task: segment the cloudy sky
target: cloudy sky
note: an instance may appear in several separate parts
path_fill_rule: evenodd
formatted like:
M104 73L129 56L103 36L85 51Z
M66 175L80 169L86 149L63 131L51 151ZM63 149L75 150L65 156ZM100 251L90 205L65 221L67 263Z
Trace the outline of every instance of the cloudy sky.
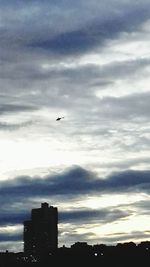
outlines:
M0 250L23 251L23 221L30 218L30 212L32 208L37 208L46 200L50 205L58 207L59 215L59 246L65 245L69 246L77 241L85 241L91 244L99 243L112 244L131 241L138 243L150 239L149 193L150 189L150 88L150 56L149 52L150 42L150 0L136 0L132 2L127 0L75 0L25 0L0 0L0 204ZM64 116L62 120L56 121L57 116Z

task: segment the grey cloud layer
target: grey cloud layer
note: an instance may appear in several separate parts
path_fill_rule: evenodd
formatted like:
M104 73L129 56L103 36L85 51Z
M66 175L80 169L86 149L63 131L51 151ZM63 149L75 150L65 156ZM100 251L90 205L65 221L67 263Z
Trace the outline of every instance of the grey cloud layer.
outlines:
M29 105L12 104L0 104L0 115L6 113L14 113L21 112L32 111L36 109L36 107Z
M140 72L144 68L149 66L149 59L132 60L119 63L114 62L104 67L100 67L95 64L65 68L59 63L59 59L56 55L65 54L64 61L68 59L67 54L77 53L81 54L88 50L93 51L94 47L101 46L106 39L116 38L118 33L135 31L148 18L149 12L149 5L148 1L138 1L134 4L127 1L121 3L118 1L108 1L104 4L97 1L77 1L76 5L74 2L63 1L59 2L45 1L43 3L32 1L24 3L23 1L15 1L12 9L12 3L8 1L6 5L1 0L3 11L2 16L1 37L2 35L1 52L2 67L1 74L2 84L1 91L7 92L18 96L18 101L28 102L30 111L33 104L38 110L44 106L57 109L64 108L78 117L77 110L86 116L88 110L95 106L97 112L88 113L87 118L96 119L100 116L105 116L116 119L124 118L128 119L143 114L143 116L149 116L149 108L147 104L144 106L135 96L123 99L107 98L103 101L99 101L95 96L95 90L100 89L114 84L116 78L123 79ZM21 107L15 105L12 98L10 105L2 104L0 108L0 113L25 110L25 104ZM62 27L54 24L54 21L63 13ZM42 53L36 52L36 48L41 48L55 54L54 58L42 51ZM46 62L51 65L50 69L44 70L41 65ZM72 19L74 12L80 17L77 24L77 19ZM43 24L39 23L41 17L48 23ZM7 23L6 19L8 14L11 23ZM95 16L91 18L91 8L94 12ZM145 94L142 101L148 101ZM21 12L19 18L16 8ZM64 14L68 14L66 23ZM135 106L131 104L134 97ZM100 104L103 108L103 112L99 108ZM83 16L86 12L88 16ZM69 19L72 23L67 23ZM44 34L40 35L44 30ZM21 35L25 33L25 37ZM140 104L140 109L137 108ZM91 100L89 103L89 96Z
M3 9L2 16L2 25L1 34L6 41L14 39L13 43L17 43L20 45L29 43L32 47L43 48L57 54L63 54L82 53L95 47L99 44L103 44L106 39L114 38L118 33L127 31L128 32L134 31L139 25L149 17L150 4L146 1L142 2L140 1L132 4L127 1L124 3L117 1L106 1L105 5L97 1L77 1L76 4L71 1L53 3L48 1L36 4L33 0L30 4L26 2L26 5L20 3L13 9L8 2L5 6L2 1L1 5ZM18 8L19 16L16 12L16 8ZM7 28L7 35L3 33ZM15 7L15 2L13 6Z
M97 223L101 224L105 222L110 223L111 223L115 221L123 219L131 215L129 211L122 211L118 208L113 208L107 209L107 208L99 210L89 209L83 209L81 208L77 210L63 211L61 211L58 206L59 214L58 219L60 224L64 223L81 224ZM20 210L17 212L11 208L8 210L3 210L0 215L0 226L2 227L6 225L13 225L22 224L23 226L23 222L30 219L30 210Z
M19 199L31 198L32 197L64 195L74 195L78 196L82 194L96 193L119 192L128 192L129 190L134 192L139 191L149 191L150 181L150 171L127 171L113 174L104 179L96 177L94 173L91 173L86 170L79 167L80 168L75 168L67 172L53 176L48 176L42 179L37 177L32 178L28 177L20 177L10 181L5 181L1 182L0 193L2 203L5 197L6 197L9 202L13 197L13 201L19 201Z
M14 123L1 123L0 121L0 130L2 130L15 131L15 130L29 126L32 124L32 121L28 121L21 123L16 123L18 124Z
M60 212L59 218L60 222L64 223L64 222L68 223L69 222L85 224L91 223L100 223L98 224L105 223L110 223L127 217L130 216L130 212L125 212L118 209L112 208L114 209L109 209L105 208L107 209L96 210L92 209L85 209L73 210L64 212Z
M53 38L43 41L35 42L30 45L35 48L40 48L48 50L57 54L67 54L84 53L89 50L101 44L103 45L105 40L115 38L117 33L128 31L126 32L134 31L136 27L144 21L149 15L146 9L144 10L140 9L133 12L128 12L126 14L109 19L105 22L99 21L101 22L95 22L95 25L87 25L88 29L82 29L69 32L61 34ZM140 11L140 16L138 15Z
M16 75L16 81L11 81L15 86L16 92L25 92L25 94L20 94L17 100L11 100L12 104L2 104L0 108L0 113L9 112L14 112L38 109L42 108L43 106L60 108L60 107L69 109L75 107L69 111L74 112L78 115L76 112L76 107L77 107L87 114L87 109L94 106L97 113L89 112L88 116L93 118L99 116L103 117L106 115L113 118L132 118L135 116L149 116L149 93L141 94L135 94L125 97L120 98L110 97L106 97L101 100L96 98L94 89L91 85L96 82L99 83L99 90L103 89L104 85L107 87L113 79L118 77L118 71L120 78L128 77L144 67L149 66L149 59L144 60L130 61L111 65L101 68L96 65L90 65L78 68L62 68L56 67L44 72L39 65L37 68L34 63L32 67L21 64L21 65L18 71L22 73L24 82L33 87L34 94L27 88L18 89L20 83ZM27 101L31 106L19 105L15 105L13 101ZM103 108L99 109L99 104ZM91 100L89 103L89 96Z
M10 242L18 241L22 241L23 240L22 237L23 237L22 234L12 234L0 233L0 238L1 242L5 242L12 241Z

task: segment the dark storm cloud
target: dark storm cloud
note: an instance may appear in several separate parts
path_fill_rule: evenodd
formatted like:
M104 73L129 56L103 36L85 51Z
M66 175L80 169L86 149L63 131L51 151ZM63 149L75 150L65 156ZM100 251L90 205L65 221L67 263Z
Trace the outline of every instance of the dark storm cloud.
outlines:
M149 17L149 8L142 6L141 5L139 10L135 8L134 10L124 10L124 13L118 14L114 17L110 17L106 19L108 20L94 22L81 29L59 34L55 37L51 37L46 40L31 43L30 45L35 48L40 48L48 50L57 54L68 54L83 53L99 45L104 44L104 41L108 39L112 39L116 37L116 35L122 32L129 32L136 31L137 27L144 21ZM140 12L140 17L139 15Z
M23 235L19 233L12 233L14 234L10 233L9 234L7 233L8 234L4 233L0 233L0 241L3 242L13 241L11 242L16 241L22 241L23 239Z
M91 209L84 209L74 210L70 211L60 212L59 218L60 222L72 222L81 223L86 223L88 224L89 222L96 223L96 222L101 223L110 223L117 220L124 218L130 215L130 213L129 212L125 212L118 209L113 208L115 209L108 208L108 209L95 210Z
M55 196L59 195L64 196L79 196L84 194L86 195L94 193L102 193L115 192L119 193L131 191L136 192L146 191L150 189L150 171L127 171L115 173L109 176L104 179L98 178L95 174L88 171L79 167L77 167L68 171L64 173L53 176L48 176L42 179L38 177L31 178L29 177L19 177L13 180L9 181L2 181L0 189L0 197L2 204L5 198L7 202L16 201L32 198L48 196Z
M10 210L5 210L1 211L0 216L0 226L9 225L10 227L10 225L23 224L23 220L24 222L25 218L28 218L29 217L27 211L24 211L20 210L17 212L13 209L10 208Z
M104 4L98 1L75 1L77 2L69 1L58 1L54 3L51 1L32 1L28 2L20 1L5 4L4 5L3 0L0 4L3 11L2 16L1 34L3 43L17 44L30 50L30 48L41 48L57 55L61 55L80 54L104 44L106 40L116 38L117 35L122 32L129 32L136 31L141 24L149 18L150 5L147 1L132 3L128 1L124 3L117 1L108 1Z
M118 209L112 208L114 209L108 208L99 210L87 209L80 209L76 210L64 211L59 210L59 214L58 219L59 223L73 223L78 224L82 223L86 224L95 223L111 223L115 221L123 219L131 215L129 210L125 212ZM17 212L12 208L10 207L10 209L6 210L8 211L4 210L0 213L0 226L11 225L24 224L22 223L26 220L30 220L31 216L30 211L26 210L21 210Z

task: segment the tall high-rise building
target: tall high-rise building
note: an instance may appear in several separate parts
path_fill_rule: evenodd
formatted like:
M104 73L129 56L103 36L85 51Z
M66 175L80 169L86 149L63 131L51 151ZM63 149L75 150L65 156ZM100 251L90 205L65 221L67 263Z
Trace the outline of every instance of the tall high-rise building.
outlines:
M40 207L42 208L32 209L31 214L31 220L25 221L24 222L24 252L27 254L37 255L46 254L52 252L56 250L58 245L58 212L56 207L50 206L46 203L42 203Z

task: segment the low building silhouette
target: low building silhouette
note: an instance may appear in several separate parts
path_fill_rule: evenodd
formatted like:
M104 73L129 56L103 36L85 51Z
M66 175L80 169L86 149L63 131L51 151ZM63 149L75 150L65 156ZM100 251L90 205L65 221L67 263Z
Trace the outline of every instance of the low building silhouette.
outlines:
M58 212L56 207L51 206L49 207L48 203L43 203L42 202L41 207L42 208L32 209L31 214L31 220L24 221L24 253L28 255L39 255L48 254L53 252L57 250L58 244Z

